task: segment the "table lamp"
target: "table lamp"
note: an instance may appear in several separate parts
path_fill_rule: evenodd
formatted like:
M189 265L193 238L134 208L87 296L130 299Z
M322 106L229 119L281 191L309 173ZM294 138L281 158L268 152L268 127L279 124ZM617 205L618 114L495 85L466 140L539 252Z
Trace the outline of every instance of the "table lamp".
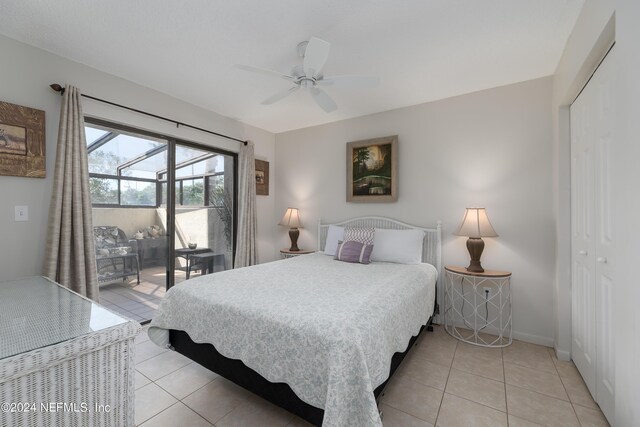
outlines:
M487 216L485 208L467 208L462 221L458 229L454 234L455 235L468 237L466 244L471 259L466 271L473 272L484 272L480 262L481 255L485 244L481 237L499 237L493 228Z
M298 251L300 250L297 245L297 241L299 236L299 232L298 228L302 228L299 212L298 208L288 208L285 213L282 219L278 225L287 226L290 228L289 233L291 244L290 251Z

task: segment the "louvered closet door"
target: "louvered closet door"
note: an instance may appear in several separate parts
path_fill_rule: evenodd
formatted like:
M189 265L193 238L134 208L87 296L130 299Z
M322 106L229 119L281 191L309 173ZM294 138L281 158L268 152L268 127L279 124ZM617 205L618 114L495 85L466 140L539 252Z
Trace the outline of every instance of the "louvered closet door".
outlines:
M571 107L572 157L572 314L573 327L572 357L594 398L608 419L613 421L614 409L614 388L613 295L615 284L612 272L614 240L614 229L610 173L610 159L611 147L614 142L613 127L613 64L615 59L613 49L602 63L581 94Z

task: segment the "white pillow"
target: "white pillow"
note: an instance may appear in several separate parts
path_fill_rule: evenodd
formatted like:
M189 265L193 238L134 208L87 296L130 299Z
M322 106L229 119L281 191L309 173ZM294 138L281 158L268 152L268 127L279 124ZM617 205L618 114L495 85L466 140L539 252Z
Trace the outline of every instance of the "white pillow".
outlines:
M345 228L343 227L333 225L329 225L329 226L325 243L324 253L328 255L335 256L338 244L338 241L343 240Z
M374 245L371 257L371 261L399 263L404 264L418 264L422 262L422 252L424 233L422 230L402 230L376 229L374 236Z

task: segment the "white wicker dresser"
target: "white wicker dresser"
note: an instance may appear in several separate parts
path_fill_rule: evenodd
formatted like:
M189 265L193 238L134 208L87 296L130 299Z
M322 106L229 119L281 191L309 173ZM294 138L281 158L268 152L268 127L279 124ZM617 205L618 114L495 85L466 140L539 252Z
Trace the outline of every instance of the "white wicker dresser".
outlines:
M141 329L138 323L124 318L93 302L45 278L31 277L0 283L0 426L24 427L39 426L118 426L134 427L134 339Z

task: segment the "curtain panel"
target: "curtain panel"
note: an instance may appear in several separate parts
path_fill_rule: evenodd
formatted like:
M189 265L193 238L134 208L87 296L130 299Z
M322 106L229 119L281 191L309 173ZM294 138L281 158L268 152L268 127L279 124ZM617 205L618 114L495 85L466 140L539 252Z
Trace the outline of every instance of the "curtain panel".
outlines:
M254 144L249 141L246 145L242 144L239 152L238 213L237 238L234 268L238 268L258 264L256 240L257 228L255 172Z
M98 289L92 216L92 208L90 196L87 150L80 90L72 86L66 85L61 108L56 159L50 208L44 271L44 275L70 289L98 302Z

